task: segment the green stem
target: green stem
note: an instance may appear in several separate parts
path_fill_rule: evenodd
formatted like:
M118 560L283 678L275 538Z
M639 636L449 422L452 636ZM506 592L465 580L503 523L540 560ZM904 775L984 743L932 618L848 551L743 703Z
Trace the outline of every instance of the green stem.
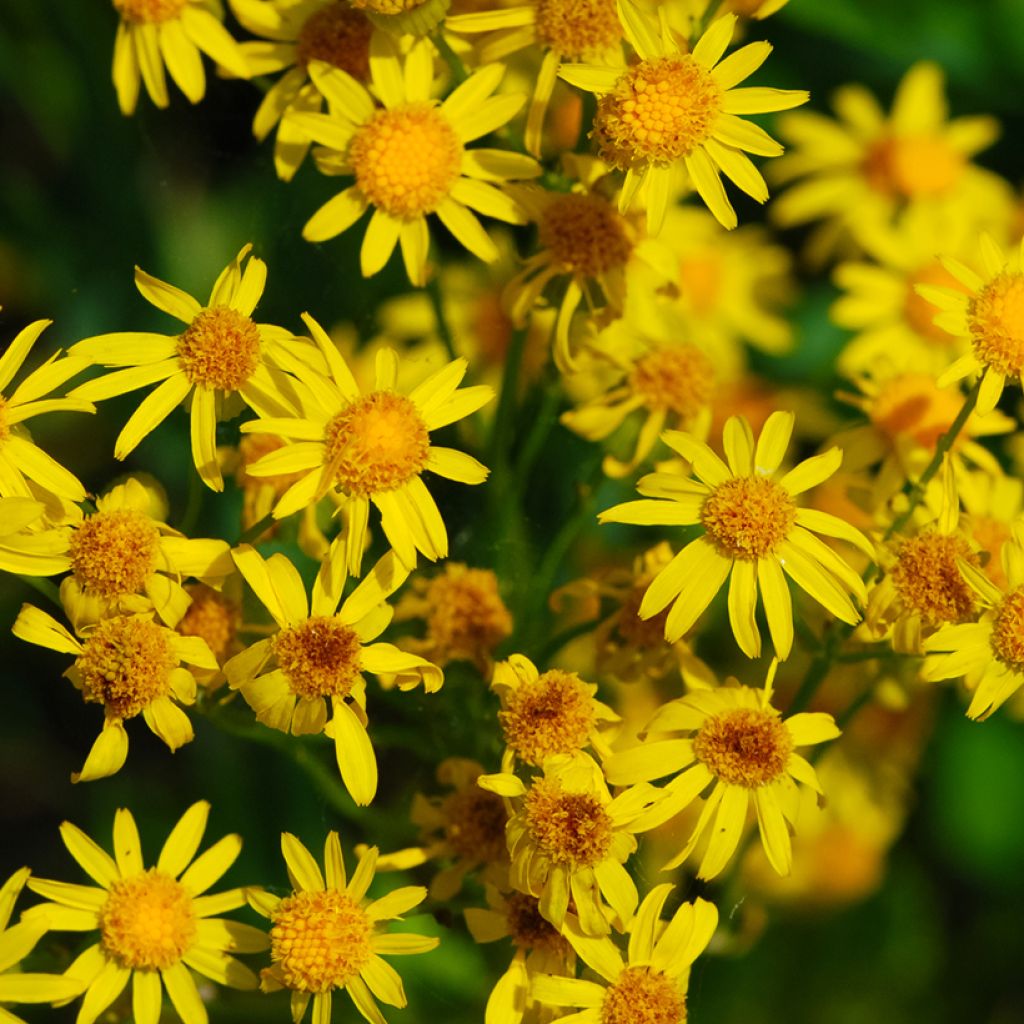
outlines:
M203 502L205 487L197 472L190 472L186 505L178 529L187 536L191 535L199 520Z
M493 469L499 457L505 459L505 451L515 409L519 377L526 337L526 328L521 328L514 332L507 352L498 404L487 446L487 462Z
M451 72L456 85L461 84L467 80L468 73L460 58L451 47L444 35L443 30L439 30L431 37L440 54L447 64Z
M63 609L59 588L49 580L33 576L22 574L14 574L24 583L35 590L46 598L57 607Z
M542 451L552 428L557 421L563 393L556 375L546 383L540 408L534 418L529 432L523 443L514 467L517 488L521 493L525 488L534 464Z
M268 513L249 528L243 532L239 538L238 543L241 544L253 543L273 526L275 522L272 513Z
M444 311L439 279L436 274L427 284L426 289L432 306L437 324L437 330L450 360L458 359L454 345L453 336Z

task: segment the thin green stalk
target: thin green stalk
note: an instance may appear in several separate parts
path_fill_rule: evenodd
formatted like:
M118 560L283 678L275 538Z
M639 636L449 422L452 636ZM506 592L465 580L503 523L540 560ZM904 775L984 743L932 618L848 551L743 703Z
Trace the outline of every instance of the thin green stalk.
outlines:
M15 574L20 580L30 587L34 589L57 607L63 609L63 607L60 597L59 588L49 580L24 574Z
M249 528L243 532L239 538L238 544L253 543L273 526L275 522L272 513L268 513Z
M525 328L514 331L506 357L498 403L487 447L487 464L494 469L499 459L505 460L507 445L515 410L519 379L526 337Z
M190 472L189 477L188 491L186 505L179 524L178 529L187 536L193 532L199 520L203 502L205 487L197 472Z
M546 382L541 405L534 418L529 431L523 443L514 466L514 474L517 488L520 493L524 491L535 463L542 451L552 428L557 421L563 394L557 374Z
M431 38L450 70L456 85L461 84L467 80L468 73L462 61L452 48L445 37L442 29L436 32Z
M432 306L437 324L437 330L450 360L458 358L454 345L453 336L444 311L439 279L436 274L427 284L426 290Z

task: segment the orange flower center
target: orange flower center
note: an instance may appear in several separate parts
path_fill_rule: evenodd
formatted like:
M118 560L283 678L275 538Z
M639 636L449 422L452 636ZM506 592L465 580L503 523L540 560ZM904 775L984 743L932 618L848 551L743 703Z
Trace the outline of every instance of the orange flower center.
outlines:
M125 616L117 616L99 621L84 643L82 652L74 662L81 679L81 688L84 701L102 703L111 718L124 719L133 717L157 699L170 693L170 674L179 663L168 638L168 632L149 620Z
M600 1024L685 1024L687 1017L685 995L677 983L662 972L648 967L627 967L613 984L608 987L600 1008Z
M125 969L162 970L176 965L192 946L197 934L197 924L191 896L178 881L156 869L151 869L142 874L115 880L110 887L109 894L98 915L103 951Z
M428 430L419 411L409 398L386 391L378 391L354 401L330 420L325 431L325 458L339 486L351 495L366 496L398 488L420 473L426 465L430 447Z
M780 484L760 476L730 478L716 487L704 502L701 514L701 521L713 543L725 557L751 561L766 557L786 538L795 521L796 508L790 495Z
M563 59L575 61L602 55L618 43L622 34L614 0L537 0L535 30L539 44L560 54Z
M964 580L957 565L957 560L962 559L977 567L979 559L961 536L929 532L909 538L900 545L896 563L889 573L899 595L910 610L919 614L928 626L935 627L947 623L963 623L973 618L976 604L974 593Z
M991 644L996 657L1008 667L1017 672L1024 671L1024 587L1019 587L1006 597L997 608L993 625Z
M450 122L440 110L428 103L411 103L390 110L380 109L357 132L350 145L348 156L359 187L370 202L394 217L409 220L433 212L450 191L460 174L463 146Z
M870 187L886 195L909 199L917 197L938 196L948 192L958 183L965 168L965 158L941 137L925 135L881 139L868 150L862 167L863 173Z
M554 261L566 272L592 277L622 266L629 260L633 245L625 219L608 201L597 195L573 193L557 195L545 207L539 223L539 238L541 246L549 250Z
M416 8L422 5L427 0L351 0L353 7L363 10L368 10L378 14L387 15L396 15Z
M1024 273L1003 271L983 287L968 304L968 320L974 353L980 361L1006 376L1019 379L1024 368Z
M689 55L643 59L623 74L610 92L599 98L593 133L604 159L622 169L645 163L667 164L689 155L711 137L721 106L722 93L709 72Z
M178 633L184 636L197 636L205 641L219 662L223 662L231 652L241 621L241 608L213 589L203 584L190 584L185 588L193 601L176 628Z
M643 398L646 405L653 410L665 409L676 413L682 422L691 420L710 403L714 391L715 377L714 367L709 358L694 345L684 342L669 348L656 349L641 358L631 372L629 382L631 388Z
M639 618L639 610L644 596L653 576L648 575L636 583L625 596L615 624L616 631L628 643L642 650L661 650L665 648L665 625L669 610L668 608L648 619Z
M508 818L504 802L500 796L479 787L474 782L448 795L441 804L441 812L445 820L444 831L447 839L457 856L472 862L499 863L507 861L507 848L505 836L505 828Z
M537 680L523 684L506 695L506 708L497 714L507 745L528 764L540 765L549 757L582 749L587 744L589 734L595 723L594 705L586 686L575 673L552 670L540 675Z
M304 69L311 60L323 61L346 72L360 82L369 79L369 43L373 28L367 17L341 0L334 1L314 12L301 27L296 46L296 65Z
M356 978L374 956L372 947L373 925L365 911L344 892L334 889L315 892L299 892L281 901L273 915L270 932L271 955L285 987L297 992L320 993L342 986Z
M722 289L723 270L721 258L714 251L706 251L699 254L679 258L679 284L682 295L694 312L700 316L707 316L718 307Z
M789 731L774 712L767 710L739 708L710 717L700 729L693 741L694 756L725 783L752 789L767 785L784 775L793 744Z
M505 895L505 909L507 926L512 940L516 946L528 951L539 950L552 955L566 955L570 950L568 943L550 923L540 914L538 898L513 890Z
M932 374L905 373L892 378L884 383L868 408L868 414L873 424L893 440L909 437L923 447L932 450L940 436L946 432L962 408L962 397L956 389L939 389Z
M123 20L137 24L151 23L155 24L179 18L187 5L188 0L113 0L113 5Z
M981 550L989 555L984 569L989 578L1001 589L1006 589L1008 582L1001 562L1001 553L1004 543L1011 538L1011 528L1008 521L989 515L971 514L970 519L970 535Z
M904 316L911 329L927 341L942 346L948 346L955 340L951 334L933 322L940 310L916 291L916 286L922 284L951 289L963 294L969 294L969 289L945 268L937 259L908 275L906 286L906 294L904 306Z
M159 548L160 534L152 519L139 511L131 509L119 509L90 515L72 532L69 550L73 572L81 585L107 601L142 591L147 580L155 570Z
M427 630L438 657L445 662L458 659L476 660L491 653L512 631L512 618L499 593L497 577L492 570L471 569L459 564L448 564L442 573L429 582L426 597L429 608Z
M591 793L566 792L555 779L541 778L534 782L526 796L524 805L526 822L530 834L540 851L556 863L569 865L572 869L594 866L604 859L610 848L613 836L613 823L599 799Z
M282 630L273 638L273 653L292 690L297 696L310 700L328 696L347 697L361 670L361 645L356 632L333 617L313 616L294 626Z
M186 376L193 385L228 391L236 390L246 383L261 363L259 329L252 319L227 306L218 306L201 310L178 339L177 352Z

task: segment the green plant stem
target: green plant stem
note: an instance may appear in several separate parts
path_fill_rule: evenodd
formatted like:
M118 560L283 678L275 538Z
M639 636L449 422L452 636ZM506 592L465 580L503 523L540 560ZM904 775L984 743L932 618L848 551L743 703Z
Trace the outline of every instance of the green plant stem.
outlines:
M241 544L253 543L273 526L275 522L272 513L268 513L249 528L243 532L239 538L238 543Z
M497 408L487 446L487 463L494 469L499 459L504 463L507 458L506 450L516 404L518 385L526 337L525 327L514 331L506 356Z
M456 85L461 84L467 80L468 73L460 58L451 47L444 35L443 30L439 30L431 37L440 54L447 64L451 72Z
M450 360L458 359L454 345L453 336L444 311L439 279L436 275L427 283L426 290L432 306L437 324L437 330Z
M14 574L24 583L35 590L57 607L63 609L59 588L48 579L22 574Z
M569 627L551 636L540 650L537 656L537 665L544 666L560 650L573 640L582 635L594 630L598 624L599 619L590 619Z
M202 508L205 487L197 472L190 472L189 477L188 490L186 504L178 529L187 536L193 532L198 522Z
M540 407L533 420L530 430L523 443L515 463L514 470L517 491L521 494L525 491L533 466L543 449L552 428L557 421L563 394L557 374L546 381Z

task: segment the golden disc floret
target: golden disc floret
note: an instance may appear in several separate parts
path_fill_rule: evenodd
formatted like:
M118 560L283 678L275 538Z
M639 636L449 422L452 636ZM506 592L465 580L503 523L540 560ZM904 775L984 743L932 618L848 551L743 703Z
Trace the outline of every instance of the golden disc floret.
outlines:
M574 869L581 867L591 867L603 860L607 854L613 837L613 823L598 797L590 793L566 791L554 778L540 778L535 781L526 795L524 805L527 827L537 847L555 863L568 865Z
M251 318L228 306L217 306L199 311L178 340L177 353L186 377L193 385L228 391L236 390L246 383L260 364L260 338L259 329Z
M302 26L296 42L296 65L304 69L311 60L323 61L344 71L359 81L366 81L369 77L369 44L373 28L366 16L343 0L335 0L313 13Z
M689 55L659 57L641 61L629 68L617 81L611 91L599 98L593 133L602 158L620 169L651 163L669 164L687 156L710 138L721 110L722 93L709 72Z
M597 57L610 50L621 40L622 32L614 0L537 0L535 28L538 43L561 54L563 59L576 61Z
M785 775L789 757L793 750L793 742L789 732L776 714L768 710L744 708L738 708L710 717L699 730L693 741L694 756L725 783L753 789L766 785Z
M716 487L704 502L701 512L701 521L710 539L725 557L743 560L757 560L770 554L787 536L795 521L796 507L790 495L780 484L761 476L732 477Z
M664 609L655 615L645 619L640 617L639 610L646 592L653 577L644 577L632 586L630 590L624 597L615 622L616 632L627 642L642 650L656 649L661 650L665 643L665 625L669 612L669 608Z
M570 948L566 939L540 914L538 897L512 890L504 896L507 927L513 943L519 948L527 951L538 950L554 955L568 953Z
M646 967L627 967L607 989L600 1008L600 1024L685 1024L687 1017L685 998L677 983L660 971Z
M648 408L670 410L686 421L691 419L708 406L714 393L715 381L714 367L711 361L700 349L689 343L682 343L669 348L656 349L639 359L630 374L629 383L633 391L643 397Z
M441 804L445 836L455 853L462 858L475 862L497 863L507 860L505 829L508 817L504 802L500 796L475 785L468 785L448 795Z
M625 219L612 204L597 194L567 193L555 197L546 205L539 222L539 239L541 246L550 252L554 261L565 271L592 277L625 265L632 252L633 244Z
M378 14L387 15L396 15L412 10L422 5L427 0L352 0L352 6L361 10L368 10Z
M924 448L933 449L939 438L950 428L962 408L962 397L957 389L939 388L933 375L926 373L902 373L884 381L868 407L867 412L872 423L892 440L909 437Z
M204 640L219 662L223 662L233 647L241 621L241 608L218 591L203 584L188 584L185 589L193 601L176 628L178 633L185 636L197 636Z
M349 147L348 156L359 188L370 203L396 218L413 219L436 210L460 175L463 147L452 125L440 109L428 103L410 103L395 108L378 110L356 133Z
M273 653L292 690L297 696L310 700L331 696L344 697L348 695L361 670L361 645L356 632L333 617L313 616L276 634L273 640Z
M979 360L1004 375L1019 380L1024 368L1024 273L1003 271L989 282L969 301L967 310L971 341L974 353Z
M974 566L979 565L979 559L962 537L930 531L902 541L897 554L897 561L890 571L891 579L904 603L912 611L918 613L929 627L966 622L973 618L977 599L960 572L957 562L962 559Z
M907 198L940 196L952 190L959 181L966 167L966 159L943 138L930 134L882 138L869 149L862 165L863 176L871 187L884 195Z
M422 416L409 398L387 391L377 391L352 402L330 420L325 428L325 460L334 470L335 479L340 487L353 496L362 497L400 487L423 470L429 455L429 433Z
M322 993L344 985L357 977L373 957L372 941L373 925L365 911L347 893L334 889L314 892L299 892L282 900L273 914L270 932L271 956L285 987L297 992Z
M540 766L549 757L582 749L587 744L589 734L595 724L594 705L587 687L575 673L568 673L557 669L543 673L534 681L522 684L506 694L504 710L497 713L506 744L527 763Z
M157 24L174 19L179 18L187 5L188 0L113 0L113 5L121 17L126 21L138 24Z
M1024 670L1024 587L1020 587L1005 597L996 610L992 629L991 644L996 657L1008 667L1019 672Z
M98 914L103 951L121 967L126 969L163 970L178 964L196 939L197 925L192 899L181 883L157 869L151 869L141 874L116 880L111 884L107 898Z
M156 569L160 536L159 531L151 518L134 509L115 509L90 515L72 532L69 551L72 570L82 587L109 601L142 591L147 580Z
M443 572L430 581L426 594L428 635L438 657L447 661L459 658L471 660L492 652L512 631L512 618L499 593L497 575L491 570L470 568L459 564L448 564Z

